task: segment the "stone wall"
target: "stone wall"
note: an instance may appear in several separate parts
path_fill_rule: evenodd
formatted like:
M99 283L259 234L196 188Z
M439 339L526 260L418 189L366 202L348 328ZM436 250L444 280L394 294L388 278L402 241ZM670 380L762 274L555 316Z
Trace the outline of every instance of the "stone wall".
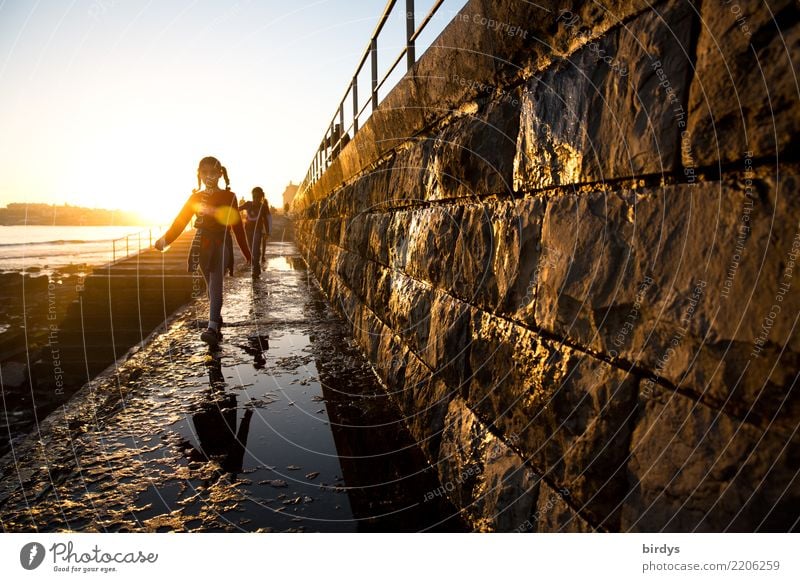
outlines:
M800 106L796 68L800 58L800 11L794 0L541 2L471 0L316 183L304 184L293 206L301 248L326 293L346 319L442 480L442 489L477 529L503 531L784 531L798 528L800 509L799 385L800 355L800 166L797 162Z

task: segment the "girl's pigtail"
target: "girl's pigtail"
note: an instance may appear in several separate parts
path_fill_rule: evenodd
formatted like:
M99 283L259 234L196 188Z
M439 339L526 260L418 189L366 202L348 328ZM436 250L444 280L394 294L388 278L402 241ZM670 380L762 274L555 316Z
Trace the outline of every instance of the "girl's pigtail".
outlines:
M230 191L230 184L227 172L227 169L223 166L221 166L221 170L226 186L226 190Z

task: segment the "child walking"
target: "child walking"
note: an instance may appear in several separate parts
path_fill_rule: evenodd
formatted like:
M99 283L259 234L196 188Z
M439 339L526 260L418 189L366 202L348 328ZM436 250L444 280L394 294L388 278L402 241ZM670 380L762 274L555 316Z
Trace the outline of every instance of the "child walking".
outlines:
M269 206L265 199L265 195L262 187L255 187L252 191L252 201L244 202L239 206L239 210L245 210L245 230L250 247L253 255L252 266L252 273L253 277L258 277L261 272L261 264L263 257L266 240L270 233L269 228L269 220L270 215Z
M197 230L189 255L189 271L194 272L199 267L206 283L210 308L208 328L200 334L202 341L215 347L222 341L221 329L222 321L221 312L223 300L223 279L226 269L232 272L233 253L230 233L232 229L244 257L250 263L251 255L239 214L236 196L230 189L227 171L215 157L206 157L200 161L197 172L198 189L194 190L166 234L155 243L154 247L163 252L184 230L193 215L197 216L194 225ZM226 190L220 189L218 185L220 177L225 179ZM203 184L205 189L199 190Z

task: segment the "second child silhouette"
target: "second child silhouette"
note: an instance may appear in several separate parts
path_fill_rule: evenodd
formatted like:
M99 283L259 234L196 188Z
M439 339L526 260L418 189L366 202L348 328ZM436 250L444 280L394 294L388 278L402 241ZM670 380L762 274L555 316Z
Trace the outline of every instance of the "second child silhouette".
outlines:
M265 195L262 187L255 187L252 191L252 201L244 202L239 206L239 210L245 210L245 230L249 244L253 254L252 267L252 273L254 277L258 277L261 272L261 264L266 240L270 233L269 224L270 212L268 202L265 201Z

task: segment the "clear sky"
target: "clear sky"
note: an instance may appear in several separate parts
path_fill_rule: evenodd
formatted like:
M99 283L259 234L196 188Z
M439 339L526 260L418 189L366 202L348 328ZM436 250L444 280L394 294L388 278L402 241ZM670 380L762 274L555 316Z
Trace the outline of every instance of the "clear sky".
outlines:
M273 204L280 205L280 195L288 181L300 182L385 4L385 0L241 0L237 2L189 0L0 0L0 207L10 202L43 202L136 210L161 223L171 218L194 187L196 164L202 156L217 155L229 170L233 192L248 197L253 186L262 185ZM465 2L447 2L433 28L438 32ZM382 49L400 51L401 36L389 35ZM426 12L431 2L419 1L417 13Z

